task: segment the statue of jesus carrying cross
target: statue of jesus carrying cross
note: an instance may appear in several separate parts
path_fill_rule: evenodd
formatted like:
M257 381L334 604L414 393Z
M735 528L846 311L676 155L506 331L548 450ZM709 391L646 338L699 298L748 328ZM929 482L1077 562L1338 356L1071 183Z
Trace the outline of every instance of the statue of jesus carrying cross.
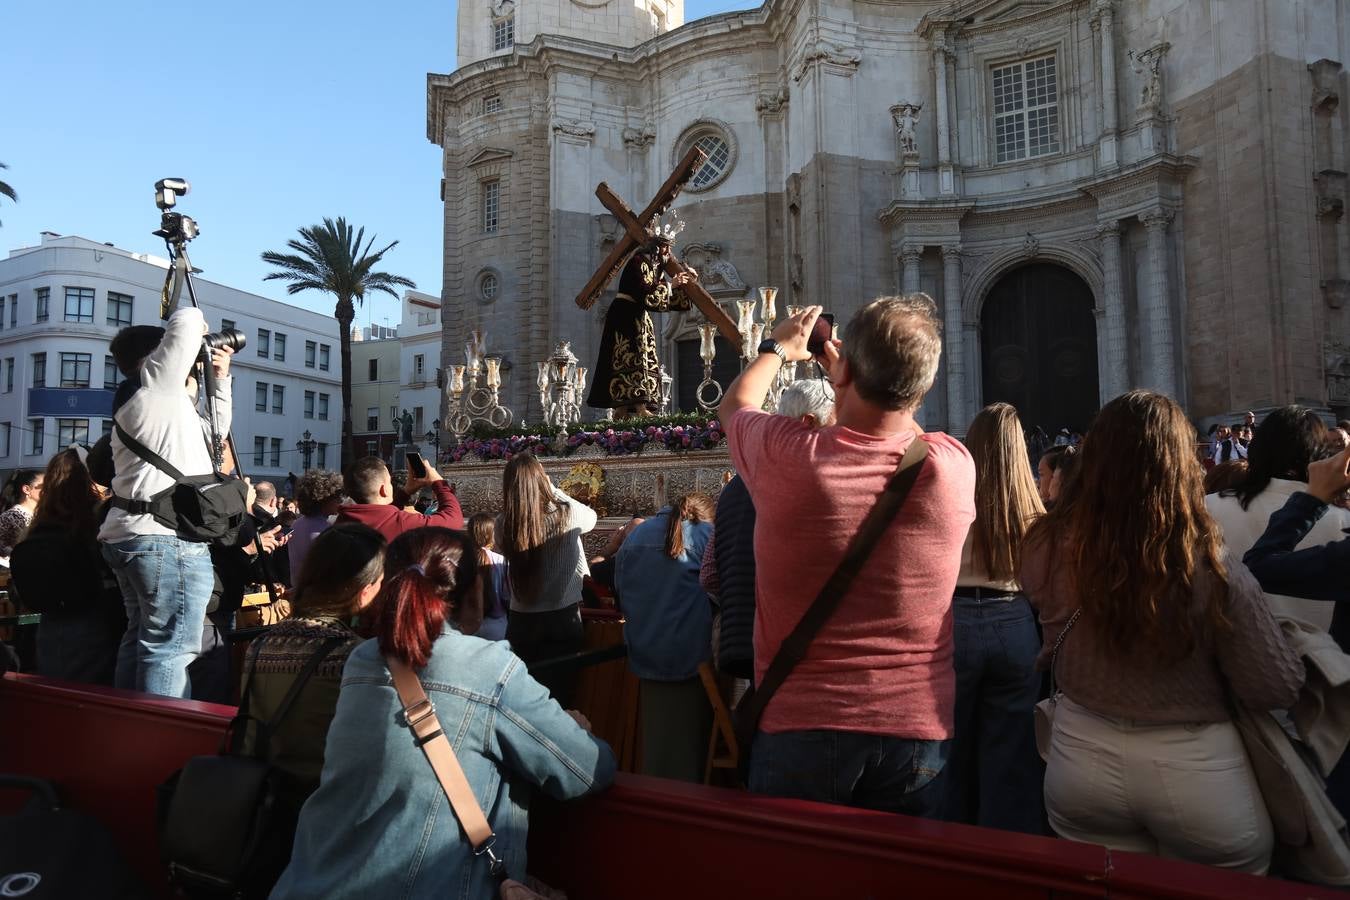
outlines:
M615 215L625 232L576 299L578 306L588 310L622 265L617 293L606 314L603 335L587 404L595 408L613 408L617 418L647 415L661 404L661 389L656 335L649 311L686 310L695 305L733 344L741 341L734 322L698 282L697 273L682 264L670 251L678 228L660 227L657 219L707 158L697 146L691 149L642 214L636 216L604 182L595 191L603 205Z

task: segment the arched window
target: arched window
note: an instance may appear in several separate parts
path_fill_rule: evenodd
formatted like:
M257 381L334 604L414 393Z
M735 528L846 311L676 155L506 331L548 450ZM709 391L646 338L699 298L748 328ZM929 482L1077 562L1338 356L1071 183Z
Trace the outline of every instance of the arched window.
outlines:
M723 182L734 166L737 156L737 146L732 132L726 124L716 120L704 119L696 122L687 128L676 143L673 164L677 163L693 146L698 146L707 157L705 162L694 174L684 189L695 193L708 190Z

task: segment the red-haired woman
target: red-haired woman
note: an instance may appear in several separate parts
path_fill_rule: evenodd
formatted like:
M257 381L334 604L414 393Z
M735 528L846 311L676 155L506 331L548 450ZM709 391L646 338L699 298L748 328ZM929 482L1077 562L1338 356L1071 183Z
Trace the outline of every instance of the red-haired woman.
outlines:
M1020 581L1040 614L1045 636L1040 665L1051 665L1058 647L1055 672L1062 694L1054 720L1043 792L1051 826L1061 837L1258 873L1266 872L1274 845L1271 821L1242 742L1229 716L1228 693L1253 710L1288 709L1305 678L1302 662L1287 645L1258 584L1239 560L1224 552L1221 534L1204 503L1202 469L1193 454L1193 429L1180 408L1165 395L1134 390L1108 403L1098 414L1084 444L1077 470L1052 510L1032 527L1024 545Z
M271 897L328 897L489 898L497 895L488 859L475 857L427 759L408 726L386 659L394 658L416 672L473 791L496 835L493 853L504 861L508 877L524 879L528 793L533 786L563 800L608 786L614 775L615 759L607 744L589 733L584 717L564 711L529 674L507 645L460 633L456 621L476 622L481 614L477 554L466 534L430 526L403 533L389 545L385 560L385 581L375 604L377 639L362 643L348 658L334 720L329 730L321 783L302 811L291 862Z

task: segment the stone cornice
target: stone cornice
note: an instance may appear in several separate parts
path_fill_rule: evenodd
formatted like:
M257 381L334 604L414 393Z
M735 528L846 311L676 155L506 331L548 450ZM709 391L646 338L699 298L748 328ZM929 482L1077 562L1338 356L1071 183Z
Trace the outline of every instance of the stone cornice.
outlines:
M1040 8L1001 18L996 17L1000 10L1011 10L1020 5L1027 5L1024 0L966 0L935 13L928 13L920 21L914 32L931 41L940 33L949 31L953 35L978 35L1034 23L1062 16L1075 7L1086 5L1091 0L1049 0ZM981 14L987 17L980 21Z

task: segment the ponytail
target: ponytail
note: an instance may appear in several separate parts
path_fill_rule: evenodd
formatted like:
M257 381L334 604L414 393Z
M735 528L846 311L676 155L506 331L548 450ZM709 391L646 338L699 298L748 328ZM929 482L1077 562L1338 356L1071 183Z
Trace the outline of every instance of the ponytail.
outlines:
M711 522L715 513L715 507L711 498L706 494L695 492L678 497L672 504L668 519L664 547L666 554L673 559L678 559L685 554L683 523L687 521L696 524L703 522Z
M430 659L432 648L454 606L477 583L478 558L465 534L445 528L428 527L406 532L390 543L386 556L386 577L377 602L376 635L382 655L395 657L414 669L423 668Z

